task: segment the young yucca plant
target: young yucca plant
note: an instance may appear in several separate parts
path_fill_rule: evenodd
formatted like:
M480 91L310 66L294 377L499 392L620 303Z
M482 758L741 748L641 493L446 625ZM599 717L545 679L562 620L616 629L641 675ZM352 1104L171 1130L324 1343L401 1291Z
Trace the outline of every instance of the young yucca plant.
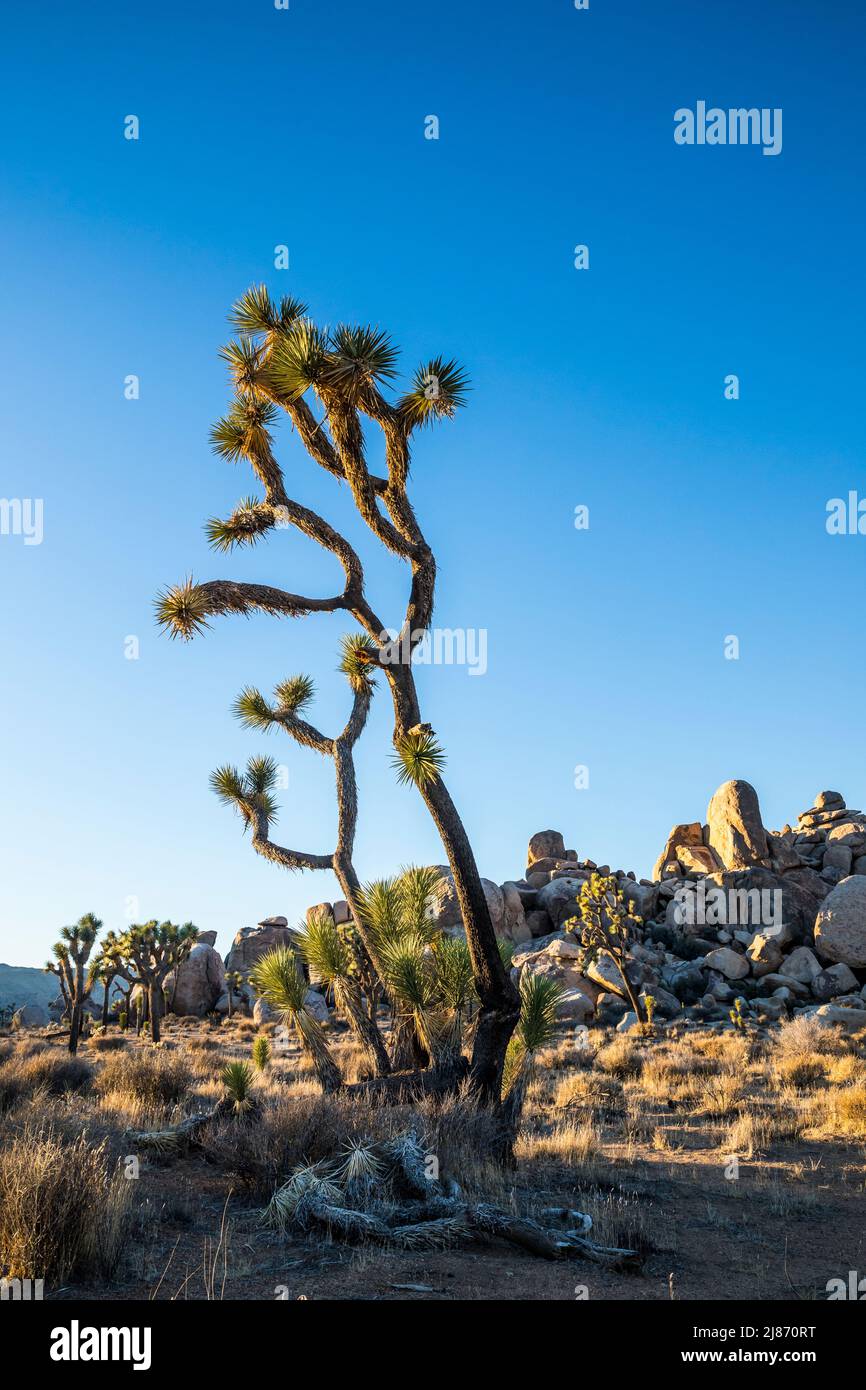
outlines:
M278 947L259 958L249 975L250 981L254 989L283 1019L286 1024L294 1027L313 1063L323 1091L330 1094L342 1087L342 1077L325 1038L323 1028L306 1006L307 984L298 966L294 953L286 947Z
M563 992L559 983L543 975L531 975L525 970L520 981L521 1015L506 1054L503 1082L503 1096L507 1120L514 1133L519 1125L527 1089L533 1073L535 1054L549 1043L555 1031L558 1005Z
M346 1016L353 1031L364 1049L376 1075L386 1075L391 1071L390 1061L380 1034L365 1007L351 949L329 912L321 911L312 915L298 932L298 947L314 975L324 984L332 987L336 1005Z
M402 935L386 947L380 957L384 973L384 985L395 1002L411 1013L419 1038L434 1064L441 1062L447 1050L445 1034L447 1019L443 1012L437 992L434 970L426 937L419 933L412 932Z
M249 1111L253 1105L251 1095L253 1079L253 1071L247 1063L240 1061L229 1061L223 1068L220 1079L226 1091L234 1113L238 1116Z
M420 725L395 739L395 754L392 759L392 764L397 772L398 780L401 784L411 783L420 789L438 780L446 761L445 754L429 726Z
M264 1034L259 1034L254 1040L251 1054L252 1064L256 1070L263 1073L268 1070L271 1059L271 1048L269 1040Z
M460 1053L463 1040L463 1025L475 995L471 958L466 940L458 937L441 936L432 949L432 966L436 993L446 1013L447 1020L443 1036L443 1043L448 1052L456 1059Z

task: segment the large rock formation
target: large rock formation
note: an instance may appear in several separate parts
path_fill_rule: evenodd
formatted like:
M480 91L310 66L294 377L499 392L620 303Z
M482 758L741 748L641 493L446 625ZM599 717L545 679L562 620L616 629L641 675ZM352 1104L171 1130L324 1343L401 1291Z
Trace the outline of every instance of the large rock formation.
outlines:
M174 1015L202 1017L213 1011L226 988L225 972L221 957L211 944L200 935L186 960L182 962L176 973L172 972L166 979L165 991ZM206 933L215 940L216 933Z
M739 779L725 782L712 797L707 811L708 845L717 855L724 869L730 870L768 864L769 850L766 832L763 826L757 792L748 782Z
M525 876L500 885L482 880L495 931L515 943L515 979L525 971L554 978L563 988L560 1016L580 1025L594 1020L619 1025L628 1007L622 979L610 958L601 954L584 966L579 938L573 927L581 888L593 872L613 877L635 920L626 973L639 996L653 999L654 1017L677 1024L692 1017L732 1027L727 1016L735 1000L757 1023L772 1024L794 1012L821 1012L822 1023L843 1014L845 1027L866 1007L866 816L848 810L840 793L822 792L796 825L774 833L763 826L757 794L751 784L737 779L721 786L710 801L706 824L685 821L673 827L649 881L576 856L558 831L544 830L530 837ZM451 871L441 866L430 917L442 931L455 934L463 928Z

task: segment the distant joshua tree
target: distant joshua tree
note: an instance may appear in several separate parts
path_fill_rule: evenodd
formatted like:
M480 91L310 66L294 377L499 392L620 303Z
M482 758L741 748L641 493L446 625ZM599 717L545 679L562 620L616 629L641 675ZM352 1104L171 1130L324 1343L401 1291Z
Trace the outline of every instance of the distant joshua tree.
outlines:
M304 596L267 585L220 580L196 584L192 578L160 594L157 620L171 635L189 639L207 629L212 615L265 613L286 618L341 611L355 620L360 630L345 646L343 668L356 690L354 711L341 737L329 741L298 717L310 687L300 676L278 687L273 705L251 688L238 699L238 713L258 726L277 726L335 760L339 797L346 797L342 834L332 855L319 855L280 848L270 839L275 769L270 759L253 760L244 777L227 768L216 774L218 790L237 806L253 829L255 850L290 869L333 868L343 887L368 957L376 964L375 949L357 910L358 885L346 832L356 813L351 747L364 725L372 673L383 673L393 698L395 762L400 779L416 785L438 829L454 879L480 1005L474 1036L472 1075L477 1092L491 1104L499 1104L505 1051L520 1013L520 1000L503 964L471 844L442 777L445 756L431 726L423 721L410 657L432 623L436 564L407 495L412 439L421 427L452 415L465 401L467 378L456 362L437 358L419 368L406 394L391 402L380 389L396 377L397 352L385 333L373 327L321 328L306 317L306 307L288 296L275 303L264 286L253 287L235 304L231 318L240 336L221 352L233 379L235 395L228 413L212 430L215 450L231 461L248 460L264 494L242 500L228 519L208 522L210 544L221 553L254 542L278 528L294 527L333 555L345 571L345 586L333 597ZM411 585L401 629L394 642L366 597L362 562L351 544L322 517L289 497L269 429L283 409L313 461L348 487L361 517L383 547L410 567ZM384 447L387 475L380 478L368 468L364 425L377 427ZM307 396L321 408L318 419Z
M134 985L140 985L147 1002L152 1041L157 1044L160 1039L160 1021L164 1009L163 988L167 975L186 959L198 935L198 929L191 923L178 926L168 921L161 923L153 920L143 924L130 926L122 936L114 940L119 966L117 973Z
M89 912L80 919L76 925L62 928L60 941L51 949L55 962L47 962L45 971L54 974L59 978L61 992L70 1020L69 1051L74 1055L77 1051L85 1008L98 974L97 961L86 969L97 936L104 923Z

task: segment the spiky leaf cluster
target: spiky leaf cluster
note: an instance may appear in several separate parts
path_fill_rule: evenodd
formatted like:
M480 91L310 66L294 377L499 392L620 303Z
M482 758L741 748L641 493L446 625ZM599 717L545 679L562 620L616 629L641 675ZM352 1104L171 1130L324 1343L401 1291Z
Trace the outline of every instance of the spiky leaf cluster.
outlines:
M392 758L392 765L396 770L400 784L412 784L421 789L438 780L446 761L445 754L432 731L420 725L395 739L395 754Z
M190 575L186 581L161 591L156 600L155 608L157 624L172 638L190 640L210 627L207 617L208 610L205 597L200 587L196 585Z

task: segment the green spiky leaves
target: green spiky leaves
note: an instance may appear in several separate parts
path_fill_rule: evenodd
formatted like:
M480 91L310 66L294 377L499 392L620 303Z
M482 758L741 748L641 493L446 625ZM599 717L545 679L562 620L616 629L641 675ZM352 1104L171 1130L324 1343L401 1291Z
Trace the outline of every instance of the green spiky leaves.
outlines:
M283 296L276 305L264 284L259 284L248 289L234 304L229 316L229 321L242 334L250 336L289 330L306 311L306 306L290 296Z
M230 765L221 765L211 774L209 781L212 790L224 804L233 805L248 825L255 810L263 814L269 823L277 820L277 804L272 792L279 774L279 767L275 760L269 757L258 756L249 759L245 773Z
M324 379L348 399L356 400L366 386L371 386L395 377L398 352L385 332L373 327L339 325L329 337L331 352Z
M351 952L329 912L321 911L311 915L298 937L298 946L313 975L322 983L330 985L350 979L352 964Z
M372 639L362 633L344 634L341 640L341 658L338 669L346 676L354 690L359 691L373 691L373 673L378 667L378 647Z
M557 1010L563 991L560 983L548 977L523 971L520 984L521 1012L517 1030L523 1047L529 1053L536 1052L550 1042L556 1027Z
M248 1110L252 1106L251 1095L253 1080L252 1069L246 1062L235 1060L225 1064L220 1075L220 1079L232 1104L232 1108L236 1114L240 1114Z
M407 431L446 418L452 418L458 408L465 406L469 384L467 373L453 359L446 361L440 356L417 369L410 389L397 405Z
M180 584L161 591L155 603L156 620L159 626L172 638L190 640L211 627L206 619L208 610L204 594L191 577Z
M311 676L300 674L288 678L280 682L275 688L274 693L278 711L282 713L298 715L312 702L315 692L315 685Z
M228 519L210 518L204 527L211 548L221 552L227 552L239 545L253 543L263 534L271 530L275 526L274 509L251 496L242 500Z
M233 712L238 719L245 727L258 730L269 730L275 721L274 711L260 691L253 687L245 687L234 702Z
M249 980L255 992L275 1010L290 1017L296 1016L304 1010L307 985L294 952L285 947L278 947L259 958L250 973Z
M275 687L274 696L275 702L272 706L258 689L250 686L245 687L234 702L233 713L246 728L267 731L287 717L297 717L314 698L315 686L311 676L300 674L283 680Z
M392 765L396 770L400 784L412 784L421 789L439 779L446 760L445 755L429 725L419 725L395 739L396 752L392 760Z
M279 394L291 400L298 400L308 389L326 382L330 356L327 335L309 320L299 320L288 332L280 335L275 341L268 360L268 380Z
M277 417L277 409L271 402L258 398L245 396L234 399L227 415L218 420L211 430L210 439L215 452L234 463L244 458L258 458L270 449L272 442L270 429Z
M267 351L265 346L248 337L242 337L230 342L220 349L220 356L227 363L230 374L240 395L247 397L254 396L261 390L263 383L263 373L267 357Z

